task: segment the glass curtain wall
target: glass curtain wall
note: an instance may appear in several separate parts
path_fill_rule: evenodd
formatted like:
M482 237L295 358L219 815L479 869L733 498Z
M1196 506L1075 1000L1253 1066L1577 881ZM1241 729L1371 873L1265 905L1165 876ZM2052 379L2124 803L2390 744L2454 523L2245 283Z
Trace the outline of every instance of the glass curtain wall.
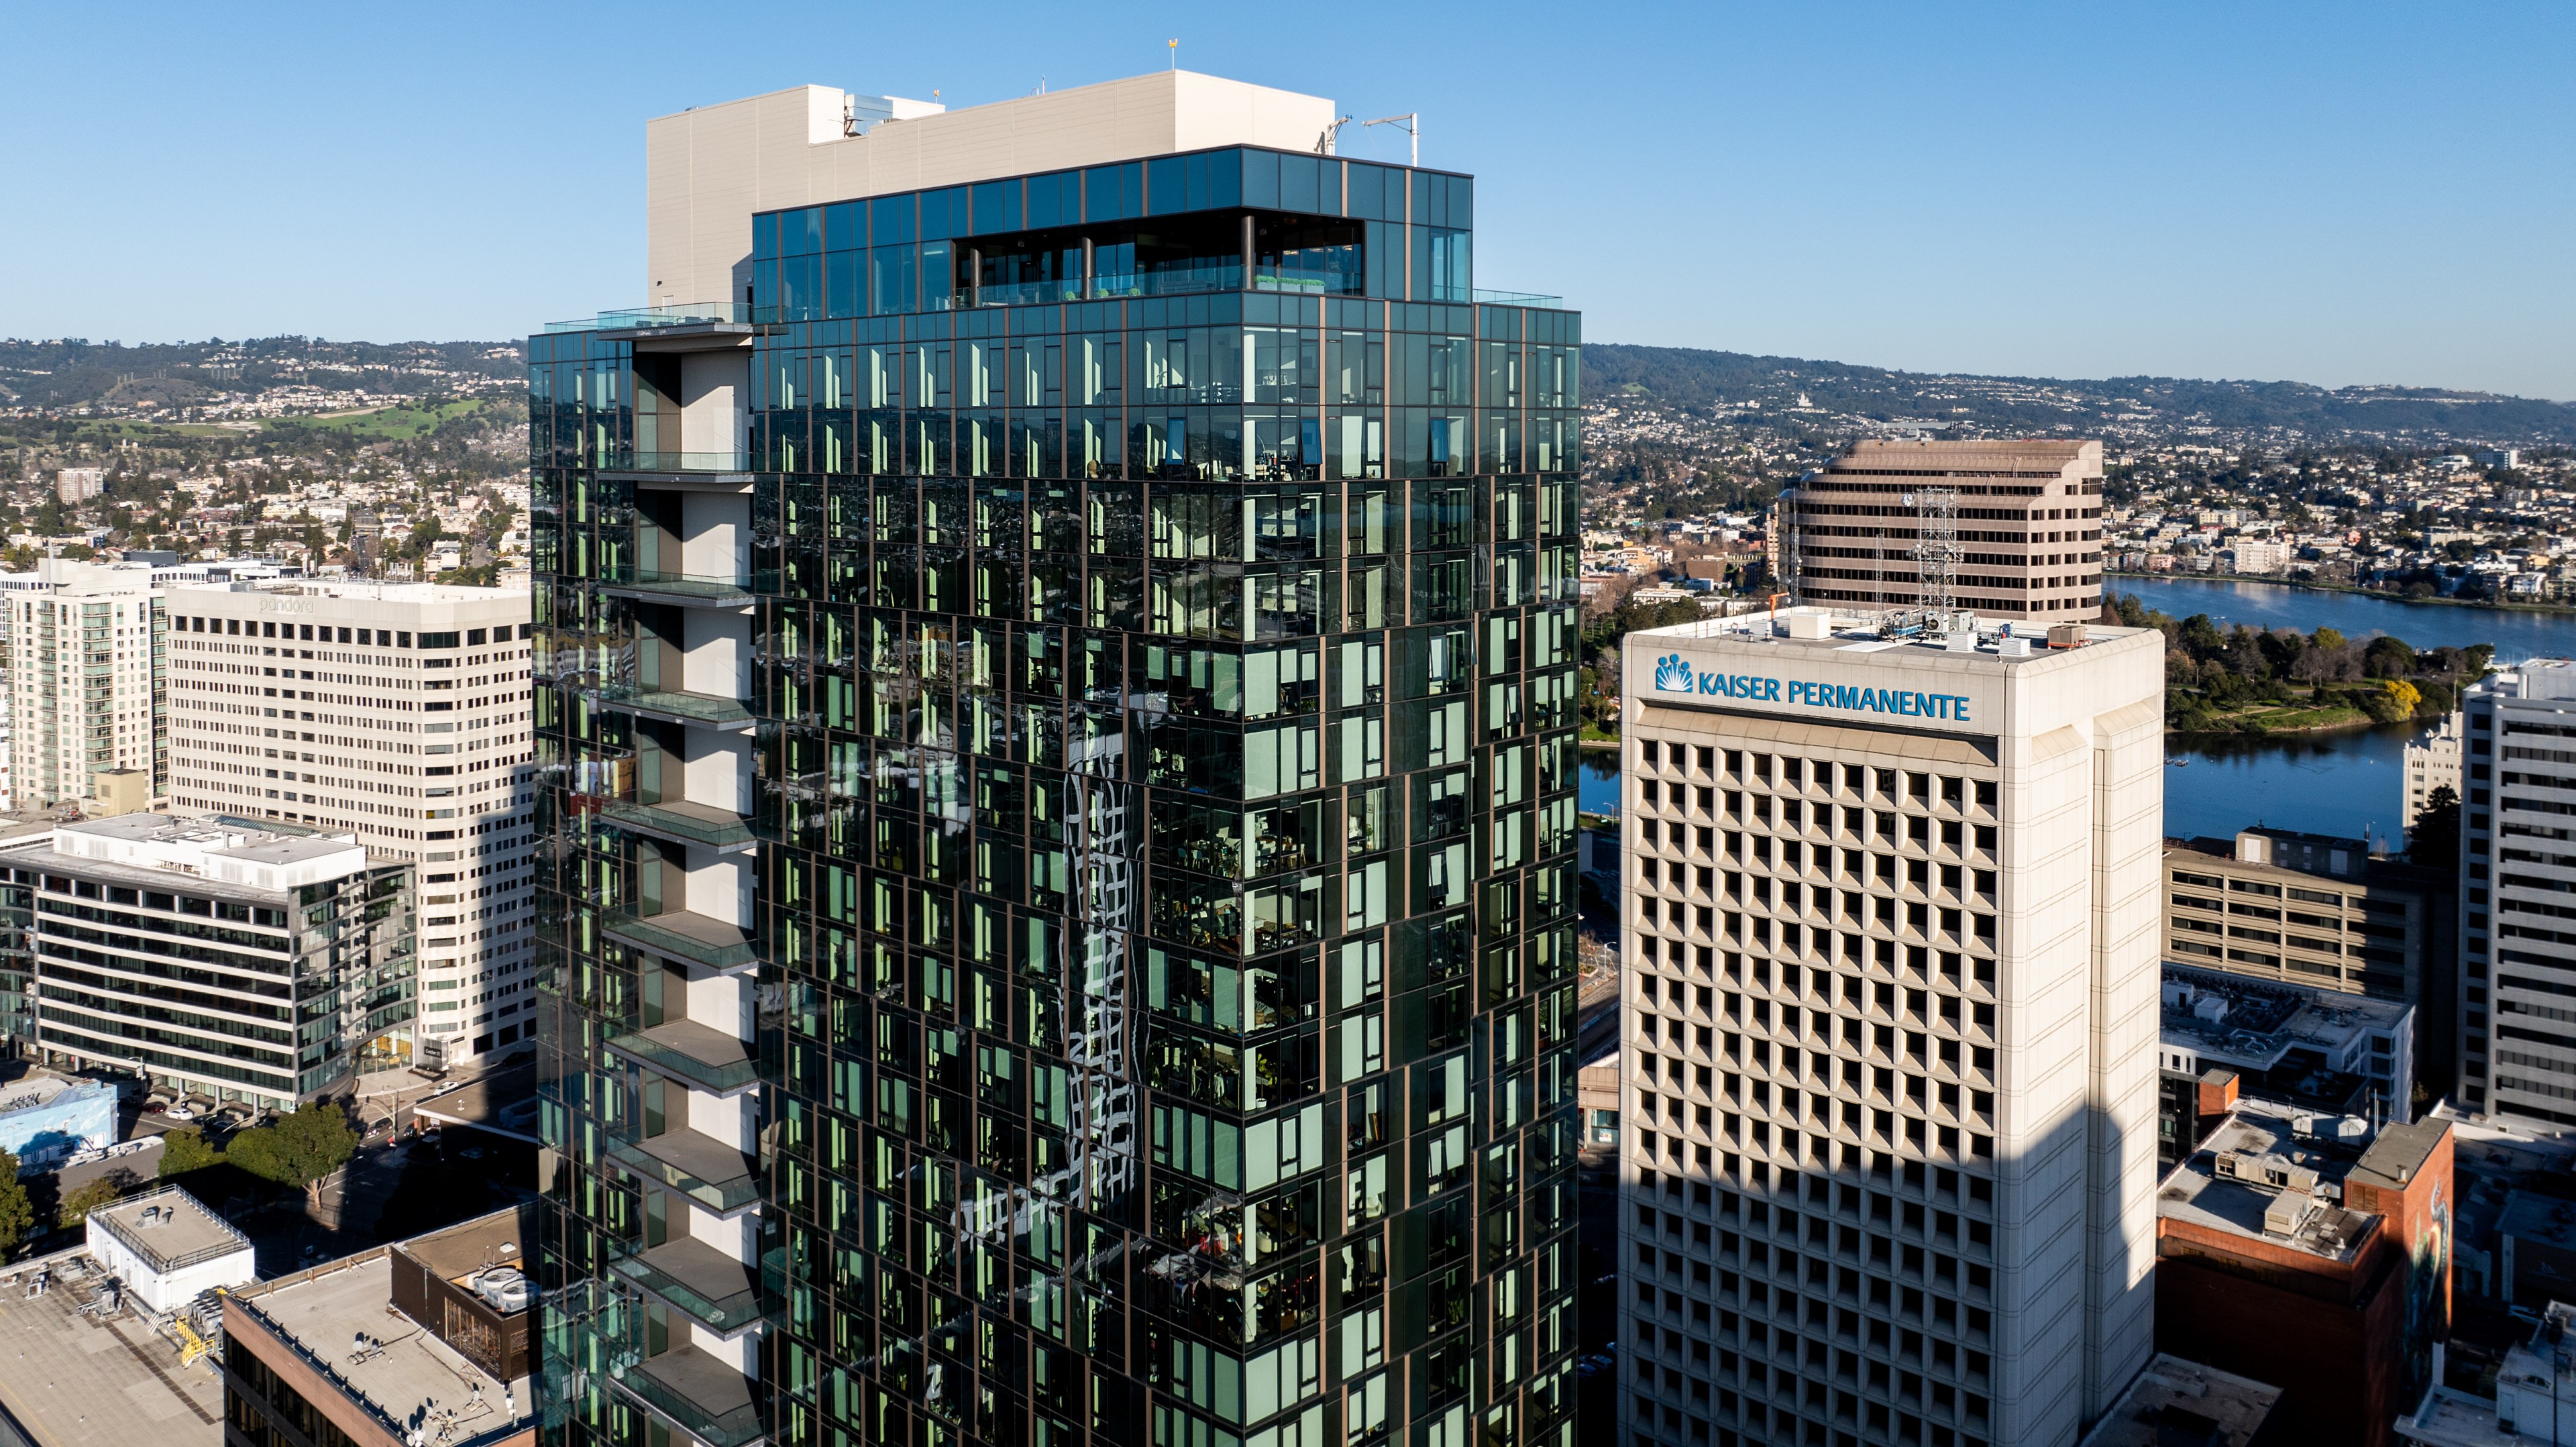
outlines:
M1467 302L1467 178L1234 150L762 216L747 342L749 469L736 494L655 466L632 379L658 366L644 331L556 331L531 340L544 991L548 1440L835 1443L1477 1444L1572 1443L1578 316ZM747 1183L685 1177L650 1149L679 1099L614 1045L666 1020L678 972L633 925L700 887L659 793L716 728L745 740L757 1050L725 1108L752 1112ZM727 505L742 510L740 696L704 693L705 614L619 584ZM738 1303L690 1304L657 1271L677 1191L752 1235L760 1268ZM683 1347L712 1356L754 1331L757 1390L662 1370Z

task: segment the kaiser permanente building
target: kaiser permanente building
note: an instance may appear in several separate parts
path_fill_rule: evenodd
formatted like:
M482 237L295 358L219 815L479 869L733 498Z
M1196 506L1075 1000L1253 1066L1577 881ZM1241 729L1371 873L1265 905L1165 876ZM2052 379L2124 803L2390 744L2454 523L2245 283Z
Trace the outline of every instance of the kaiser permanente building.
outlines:
M1639 632L1626 638L1625 798L1623 1133L1623 1440L1732 1444L1854 1440L1960 1447L2073 1442L2151 1354L2163 643L2153 632L2098 628L2078 647L1974 631L1923 641L1878 636L1873 618L1804 607L1780 616Z

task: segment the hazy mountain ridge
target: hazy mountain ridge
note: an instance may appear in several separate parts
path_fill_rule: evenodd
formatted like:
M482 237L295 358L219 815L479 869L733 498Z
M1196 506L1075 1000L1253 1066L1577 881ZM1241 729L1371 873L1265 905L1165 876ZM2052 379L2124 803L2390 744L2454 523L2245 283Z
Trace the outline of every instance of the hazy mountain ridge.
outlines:
M2081 430L2112 435L2184 437L2195 431L2293 433L2314 441L2456 442L2519 445L2576 443L2576 405L2456 389L2383 387L2324 388L2299 382L2214 381L2140 376L2092 380L1912 373L1845 363L1708 350L1593 342L1584 346L1587 399L1612 402L1627 388L1675 407L1757 410L1790 427L1807 415L1821 423L1838 414L2005 431Z
M300 385L418 395L479 389L525 377L521 346L518 342L360 342L282 336L248 340L128 344L77 339L0 339L0 402L20 407L70 407L131 402L146 397L166 406L218 397L255 395L271 387Z

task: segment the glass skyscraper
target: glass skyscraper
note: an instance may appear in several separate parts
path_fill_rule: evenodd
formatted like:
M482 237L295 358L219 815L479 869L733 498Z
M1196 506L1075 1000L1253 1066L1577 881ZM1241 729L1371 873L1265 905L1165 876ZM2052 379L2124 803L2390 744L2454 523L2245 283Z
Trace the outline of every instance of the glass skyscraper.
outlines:
M947 183L746 212L725 296L558 326L530 339L544 1068L544 1434L551 1442L1495 1447L1572 1441L1578 317L1547 298L1474 291L1470 178L1329 155L1330 128L1304 151L1239 143L1009 175L950 161ZM1082 91L795 137L815 167L1012 118L1025 138ZM1214 80L1185 74L1111 83L1183 110Z

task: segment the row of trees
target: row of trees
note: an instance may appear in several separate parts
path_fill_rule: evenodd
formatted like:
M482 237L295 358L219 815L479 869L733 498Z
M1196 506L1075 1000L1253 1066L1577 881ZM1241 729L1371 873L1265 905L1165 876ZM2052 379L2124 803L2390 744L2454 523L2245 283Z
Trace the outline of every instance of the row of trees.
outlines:
M2226 726L2220 717L2255 704L2340 703L2356 708L2378 723L2445 716L2456 706L2457 691L2486 674L2494 656L2491 645L2420 650L2390 635L2355 640L2328 626L2304 634L2294 629L2221 628L2204 613L2178 620L2149 608L2133 595L2116 595L2108 606L2123 625L2161 630L2166 640L2168 726L2186 732Z
M352 1159L360 1139L340 1105L314 1102L261 1127L235 1132L219 1146L194 1127L166 1133L158 1174L165 1179L227 1165L256 1178L304 1192L309 1209L319 1208L322 1186ZM19 1159L0 1150L0 1260L16 1249L33 1231L37 1215L31 1195L18 1177ZM63 1230L78 1227L90 1212L108 1206L143 1182L121 1169L95 1179L62 1196L55 1221Z

